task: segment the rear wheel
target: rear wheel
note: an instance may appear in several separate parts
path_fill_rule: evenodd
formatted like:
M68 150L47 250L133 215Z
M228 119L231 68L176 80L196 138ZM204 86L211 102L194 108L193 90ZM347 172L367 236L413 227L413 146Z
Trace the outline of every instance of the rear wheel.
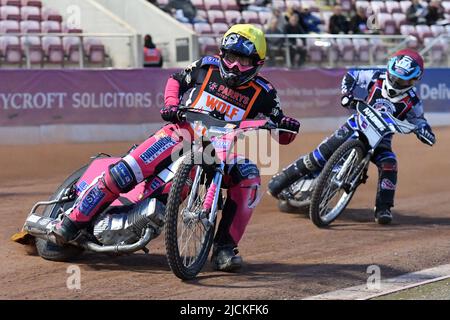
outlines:
M201 164L201 153L190 153L183 162L176 173L170 191L166 208L166 215L165 238L166 252L169 266L175 275L182 280L189 280L195 278L197 274L201 271L208 257L213 240L215 228L215 223L211 226L207 227L201 220L206 218L203 212L203 204L209 187L211 183L211 175L206 173ZM187 208L190 196L192 201L191 207ZM195 178L196 174L199 178L197 183L195 183ZM186 197L186 188L188 192Z
M344 210L350 201L356 189L347 192L343 186L350 181L350 177L354 176L355 170L360 164L366 153L365 145L359 140L349 140L338 148L327 162L318 179L311 198L310 217L314 224L319 227L324 227L336 220Z
M48 241L42 239L36 238L36 248L39 255L45 259L55 261L67 261L74 258L82 253L83 249L72 245L68 245L60 246ZM59 199L65 195L63 194L72 188L83 174L88 166L84 166L69 176L50 198L49 200ZM47 206L43 212L43 216L55 219L63 212L73 206L75 200L67 202Z

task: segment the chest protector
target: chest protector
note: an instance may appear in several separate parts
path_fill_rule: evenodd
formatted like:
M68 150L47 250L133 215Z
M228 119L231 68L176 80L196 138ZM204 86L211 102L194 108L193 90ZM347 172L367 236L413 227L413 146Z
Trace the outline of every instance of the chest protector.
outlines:
M373 85L370 90L369 95L367 99L368 104L369 104L376 109L381 111L385 111L391 113L395 117L400 120L404 120L406 118L406 114L409 112L414 105L415 92L412 89L405 93L403 98L402 96L397 102L393 102L389 99L385 98L382 94L382 90L383 80L379 78Z
M208 111L210 115L218 119L228 121L238 121L245 120L260 93L262 88L251 81L237 88L230 88L225 85L221 79L220 72L216 67L210 66L203 81L196 86L191 93L190 97L186 104L192 108Z

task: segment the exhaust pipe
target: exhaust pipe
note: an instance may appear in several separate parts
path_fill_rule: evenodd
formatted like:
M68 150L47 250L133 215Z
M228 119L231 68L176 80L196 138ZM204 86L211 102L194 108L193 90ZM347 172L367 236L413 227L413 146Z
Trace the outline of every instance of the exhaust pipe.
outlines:
M132 244L121 245L105 246L99 245L93 242L84 242L80 244L80 245L87 250L99 253L131 253L139 250L144 248L150 241L154 235L154 231L151 227L147 227L143 236L136 242Z
M150 241L154 235L154 229L151 227L146 227L144 234L137 242L130 244L118 245L102 246L90 241L78 243L79 242L68 242L71 244L82 247L89 251L100 253L131 253L144 248ZM35 237L57 244L56 238L51 232L55 224L59 222L59 220L32 214L27 218L23 230Z

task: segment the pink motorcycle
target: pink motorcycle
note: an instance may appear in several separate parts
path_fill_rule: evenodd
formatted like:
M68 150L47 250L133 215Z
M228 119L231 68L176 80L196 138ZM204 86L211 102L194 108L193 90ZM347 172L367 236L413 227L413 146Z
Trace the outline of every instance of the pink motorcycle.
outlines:
M269 120L222 121L211 117L208 113L192 109L185 111L185 119L193 125L196 136L192 143L190 151L184 158L175 175L167 202L165 236L166 254L170 268L177 277L183 280L193 279L202 269L208 257L214 237L217 215L225 202L221 189L225 166L234 154L233 150L236 142L247 131L260 129L271 130L280 130L291 133L295 132L279 128ZM260 199L256 199L249 206L256 205Z
M142 182L129 192L124 194L95 216L88 227L82 229L76 238L63 246L56 245L50 230L74 204L95 180L113 164L122 159L101 153L93 157L90 163L70 175L47 201L40 201L33 206L21 231L13 236L12 240L22 244L29 244L34 241L39 255L45 259L57 261L66 261L74 258L85 250L90 252L116 254L132 253L141 250L148 253L147 244L159 235L166 223L166 248L169 265L174 273L181 279L192 279L200 272L209 254L214 235L217 213L224 202L222 198L221 187L224 166L237 138L246 131L260 129L278 129L269 120L263 120L234 122L218 120L201 110L181 108L180 117L191 124L195 135L188 152L177 159L154 176Z

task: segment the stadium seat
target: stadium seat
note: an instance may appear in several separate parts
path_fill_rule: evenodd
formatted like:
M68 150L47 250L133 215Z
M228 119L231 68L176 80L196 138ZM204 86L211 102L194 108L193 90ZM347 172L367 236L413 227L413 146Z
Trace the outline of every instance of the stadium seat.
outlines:
M220 2L220 0L205 0L204 2L206 11L207 10L222 10L222 6Z
M46 36L42 37L42 46L44 50L44 52L47 58L47 62L49 63L56 64L61 64L62 66L64 59L64 53L61 40L59 37L51 36Z
M212 34L213 32L209 23L195 23L194 26L194 31L199 34Z
M20 26L18 21L14 20L7 20L3 21L0 21L0 33L19 33L20 31Z
M374 61L380 63L386 63L387 49L386 45L383 42L380 38L372 38L374 39L370 39L369 43L370 43L372 48L374 57Z
M1 7L0 8L0 16L1 20L19 20L21 19L20 12L20 8L16 6L3 6Z
M62 42L64 53L67 58L68 63L79 63L80 59L83 55L82 51L80 56L80 45L81 41L79 37L71 36L67 36L63 37ZM81 50L83 50L82 46L81 45Z
M81 33L84 31L80 28L75 27L72 25L69 26L67 23L63 23L62 26L62 32L65 33Z
M215 38L213 37L199 37L198 41L199 41L200 48L201 52L201 55L214 55L218 54L219 50L219 47L217 42Z
M41 27L39 22L37 21L21 21L20 23L20 27L21 33L40 33L41 31Z
M416 25L416 31L420 41L423 42L424 38L431 37L433 37L433 34L429 26L427 25Z
M21 38L21 46L25 56L26 56L28 51L29 58L31 64L42 64L44 59L44 54L40 38L37 36L24 36L22 37Z
M254 11L253 11L246 10L242 11L242 18L244 19L245 23L251 23L249 24L255 23L259 23L259 18L258 13Z
M415 39L417 40L410 40L408 43L408 47L413 48L417 48L419 44L418 42L419 38L417 33L415 27L411 25L402 25L400 28L400 33L403 35L411 35L417 38Z
M22 52L20 44L19 38L15 36L0 36L0 52L3 57L4 57L4 61L9 64L17 64L22 62Z
M411 1L407 0L403 0L399 2L400 8L401 8L401 12L406 14L406 13L408 9L411 5Z
M186 23L182 23L182 24L191 30L194 31L194 28L192 24L187 22Z
M241 20L242 18L241 13L238 11L226 11L225 13L225 17L226 21L229 25L233 24Z
M35 7L42 8L42 1L36 0L21 0L21 3L22 7L26 6L30 6Z
M434 62L442 62L446 61L446 52L448 44L441 40L436 40L436 43L433 44L429 53L430 60ZM436 39L434 38L430 38L428 37L424 39L424 46L427 47L432 44L430 43Z
M30 6L26 6L21 8L21 19L24 20L30 20L41 21L41 17L40 10L38 7Z
M213 24L214 23L225 23L226 21L223 11L219 10L208 10L207 13L209 23Z
M41 24L41 28L43 33L58 33L62 32L61 24L57 21L42 21Z
M60 23L62 22L62 17L57 10L50 8L45 7L45 8L42 9L42 14L43 20L56 21Z
M371 1L370 5L374 13L384 13L388 12L386 10L385 3L382 1Z
M208 21L208 16L207 11L203 10L197 10L197 18L204 19L202 20Z
M355 3L356 8L361 8L365 9L366 14L367 13L367 9L371 6L370 5L369 1L363 1L357 0Z
M394 13L401 13L402 11L401 6L400 8L399 2L395 1L389 1L389 0L385 2L385 5L387 13L393 14Z
M237 4L236 0L221 0L221 4L222 8L224 11L233 10L239 10L239 6Z
M396 23L392 17L391 14L387 13L379 13L377 14L378 24L383 31L384 34L388 35L392 35L397 34L397 27Z
M441 25L431 25L430 28L431 33L432 31L433 37L436 37L440 35L446 33L445 27Z
M322 46L320 46L316 45L316 40L318 39L307 38L306 41L307 50L309 58L309 61L315 63L319 63L323 62L326 58L326 54Z
M206 8L203 0L191 0L192 4L199 10L206 10Z
M263 11L259 12L259 19L260 23L264 25L267 24L270 19L272 15L272 13L270 12Z
M217 34L224 34L229 28L229 26L225 23L213 23L211 26L214 33Z
M354 51L354 47L352 42L351 39L345 38L341 38L343 39L336 39L336 43L341 57L343 61L347 62L351 62L354 61L355 52Z
M403 13L394 13L393 12L392 17L396 24L397 30L400 30L400 27L403 25L408 24L407 20L406 19L406 15Z
M450 1L445 1L441 2L441 3L444 8L446 13L450 14Z
M2 6L11 6L20 7L21 5L21 1L19 0L2 0L1 3Z
M105 60L106 53L104 45L103 45L99 39L93 38L86 38L84 42L84 46L85 54L89 62L95 64L104 64Z
M358 55L358 60L364 62L369 62L370 60L370 55L369 44L368 40L364 39L353 39L353 45Z

